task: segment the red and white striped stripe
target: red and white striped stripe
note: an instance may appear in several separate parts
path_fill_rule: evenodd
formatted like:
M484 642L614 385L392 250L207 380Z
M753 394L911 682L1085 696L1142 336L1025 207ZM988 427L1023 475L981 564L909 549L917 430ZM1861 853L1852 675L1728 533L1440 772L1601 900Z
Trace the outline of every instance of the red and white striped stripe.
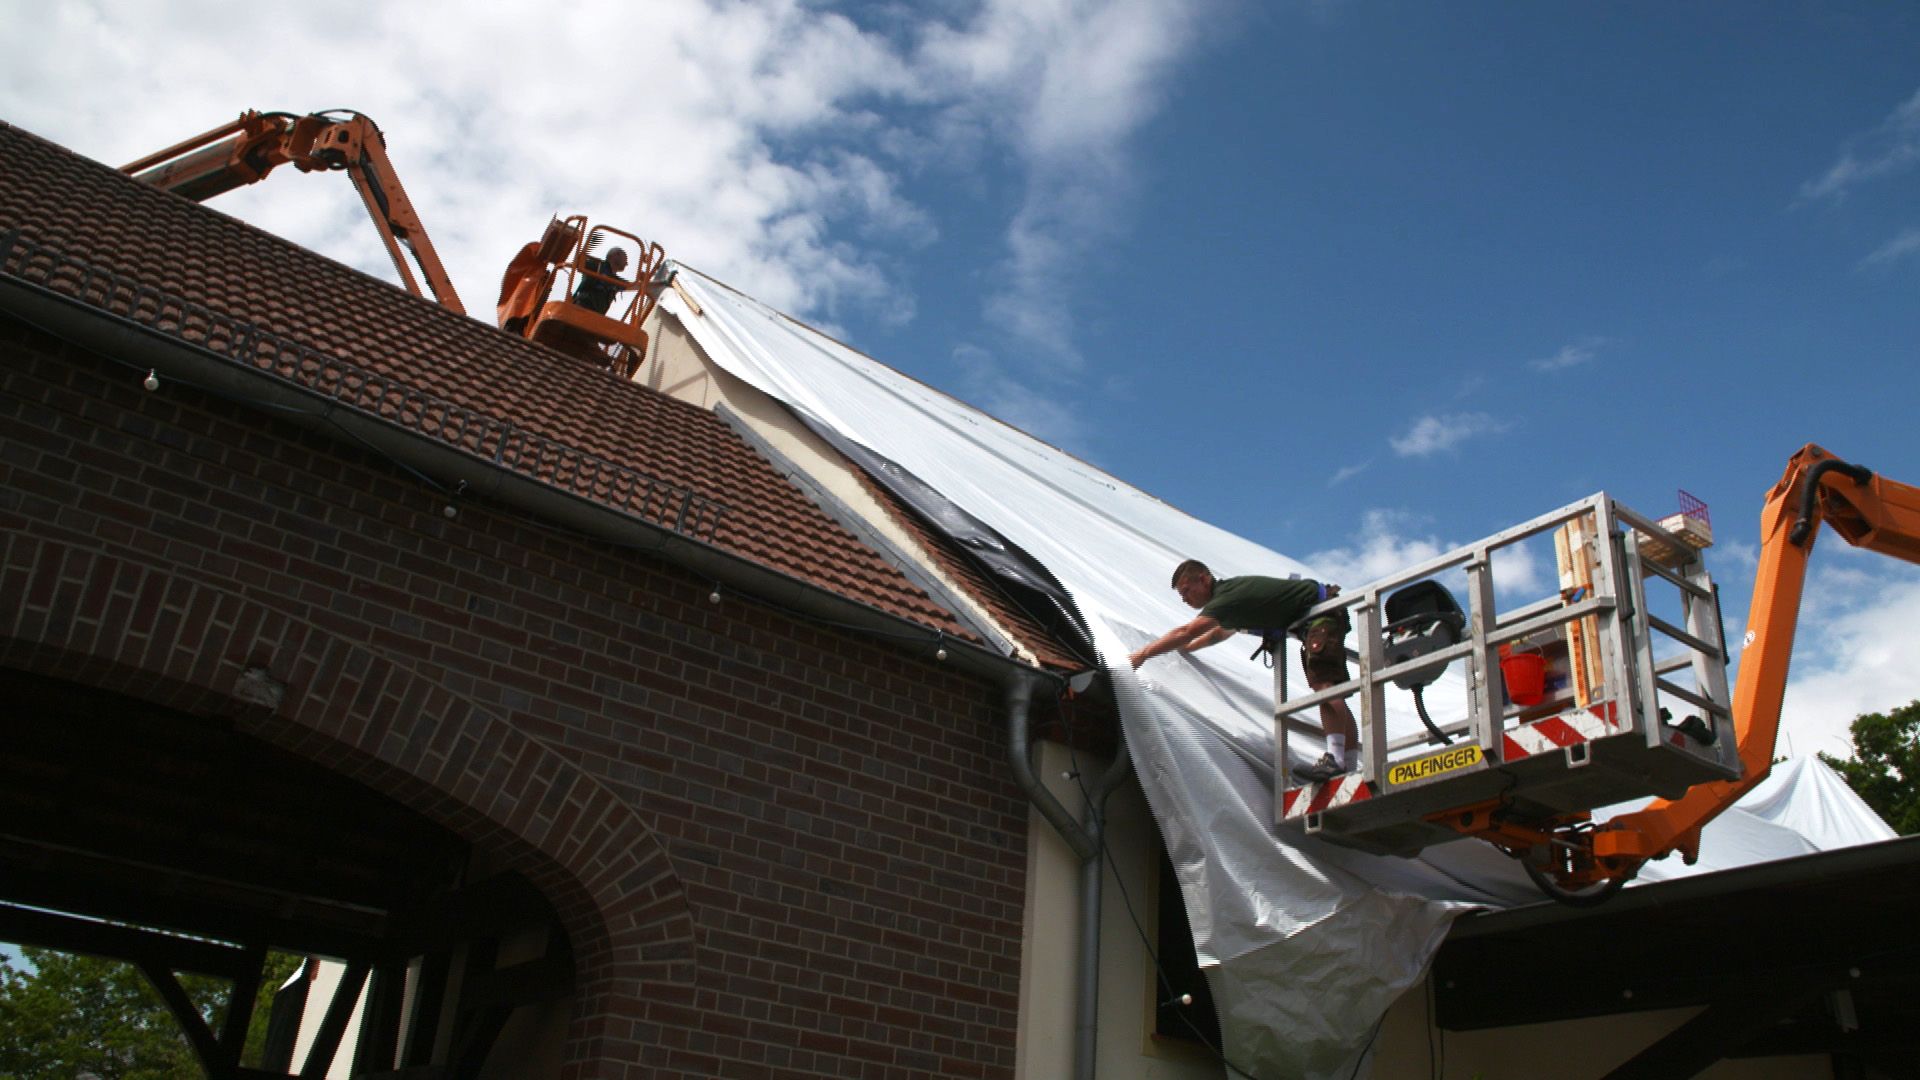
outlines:
M1359 774L1346 774L1318 784L1311 784L1284 792L1282 815L1286 820L1369 799L1374 792Z
M1503 761L1510 762L1535 754L1559 749L1572 745L1615 734L1625 729L1619 721L1615 704L1609 701L1583 709L1579 709L1521 726L1503 734Z

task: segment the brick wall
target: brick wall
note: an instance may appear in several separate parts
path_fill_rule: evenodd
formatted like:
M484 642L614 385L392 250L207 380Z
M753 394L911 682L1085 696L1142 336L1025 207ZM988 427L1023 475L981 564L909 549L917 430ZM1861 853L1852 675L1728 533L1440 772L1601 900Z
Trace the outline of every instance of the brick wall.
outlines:
M934 663L731 595L711 604L709 584L661 562L469 500L448 520L442 497L391 461L177 383L146 393L138 370L63 345L15 321L0 325L0 662L205 711L230 710L243 671L263 667L288 686L280 707L245 714L252 730L370 784L451 827L542 886L567 924L580 974L567 1051L572 1076L1011 1076L1024 876L1026 805L1006 773L998 691Z

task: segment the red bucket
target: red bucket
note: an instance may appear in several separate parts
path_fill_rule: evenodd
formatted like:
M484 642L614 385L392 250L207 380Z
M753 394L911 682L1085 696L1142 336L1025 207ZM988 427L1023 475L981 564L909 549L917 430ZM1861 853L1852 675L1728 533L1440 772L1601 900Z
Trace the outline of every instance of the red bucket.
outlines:
M1515 704L1522 706L1531 706L1544 699L1545 662L1541 654L1530 653L1513 653L1501 658L1500 663L1508 697Z

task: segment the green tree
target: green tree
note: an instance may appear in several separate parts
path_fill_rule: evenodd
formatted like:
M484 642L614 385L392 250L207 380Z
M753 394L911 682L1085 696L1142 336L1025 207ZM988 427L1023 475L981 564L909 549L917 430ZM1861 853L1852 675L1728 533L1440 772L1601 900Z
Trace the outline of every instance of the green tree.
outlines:
M28 947L20 949L27 966L16 967L0 954L0 1080L199 1080L205 1075L189 1043L157 992L135 966L115 960ZM263 1039L270 996L300 962L297 957L272 952L249 1030L248 1055L256 1055ZM180 985L216 1032L224 1016L230 983L220 978L181 974Z
M265 961L260 988L254 1006L242 1055L242 1064L258 1066L264 1053L272 1001L276 992L301 966L304 957L286 953L269 952Z
M1850 726L1855 750L1852 759L1840 760L1822 753L1820 759L1840 773L1854 791L1902 836L1920 832L1920 699L1886 713L1871 713L1858 716Z

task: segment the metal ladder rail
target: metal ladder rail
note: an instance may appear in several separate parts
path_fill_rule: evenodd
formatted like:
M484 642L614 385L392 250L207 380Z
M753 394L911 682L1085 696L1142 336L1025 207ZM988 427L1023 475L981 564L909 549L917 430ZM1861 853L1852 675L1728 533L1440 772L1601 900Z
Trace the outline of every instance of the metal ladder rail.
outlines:
M1349 652L1360 661L1360 675L1344 684L1300 698L1279 698L1280 731L1313 732L1318 728L1296 715L1333 699L1359 696L1363 754L1370 776L1395 753L1430 741L1423 733L1385 739L1384 682L1430 664L1467 658L1472 704L1468 718L1441 729L1449 735L1467 733L1486 751L1497 746L1496 734L1524 710L1519 705L1496 709L1494 685L1499 645L1595 616L1594 647L1600 652L1601 687L1613 688L1595 697L1617 697L1634 729L1650 743L1661 740L1656 707L1643 707L1633 689L1654 686L1721 719L1730 717L1724 672L1725 648L1716 595L1699 559L1692 560L1681 575L1637 556L1638 531L1663 531L1658 524L1603 496L1595 496L1409 569L1316 609L1316 613L1344 608L1351 610L1363 644L1371 643L1367 655ZM1595 543L1593 595L1574 605L1549 597L1504 615L1495 610L1490 578L1492 553L1591 513L1592 538L1619 537L1621 545ZM1463 566L1468 576L1469 636L1458 644L1394 666L1386 666L1377 630L1382 596L1402 585ZM1648 613L1642 578L1651 574L1681 590L1687 629ZM1680 657L1658 660L1652 658L1650 629L1685 647ZM1698 693L1662 677L1683 669L1692 669ZM1626 613L1644 613L1644 627L1615 615L1621 592L1627 592Z
M1631 533L1623 526L1621 513L1626 510L1609 497L1596 500L1594 530L1589 541L1595 546L1594 591L1615 598L1615 608L1598 635L1605 694L1613 703L1617 716L1631 716L1636 730L1644 731L1642 711L1634 707L1636 686L1650 685L1652 655L1639 617L1647 611L1638 560ZM1625 536L1625 544L1615 541Z
M1594 531L1587 541L1592 544L1595 597L1611 596L1618 606L1611 619L1601 619L1597 639L1603 683L1620 711L1647 747L1662 745L1666 737L1659 719L1659 696L1664 693L1697 706L1717 721L1731 721L1730 695L1725 678L1726 651L1716 592L1697 552L1677 573L1642 557L1642 537L1672 536L1656 522L1607 497L1594 499ZM1646 584L1649 579L1661 580L1678 590L1685 628L1652 614ZM1656 641L1663 640L1680 645L1681 653L1661 661L1654 654ZM1664 677L1685 668L1694 673L1695 689L1689 690Z
M1647 746L1663 745L1668 738L1659 718L1660 697L1665 694L1700 709L1716 734L1711 757L1732 775L1739 774L1738 756L1732 744L1731 692L1725 675L1728 657L1718 595L1698 553L1675 571L1643 558L1639 537L1661 532L1659 525L1621 506L1618 517L1631 528L1623 530L1618 546L1630 586L1635 675L1636 710ZM1646 581L1660 579L1677 590L1685 628L1654 615L1647 601ZM1664 659L1655 658L1654 649L1658 638L1678 644L1682 651ZM1693 676L1694 688L1683 687L1665 676L1687 669Z
M1724 676L1725 638L1715 590L1698 555L1669 569L1642 557L1641 536L1654 541L1673 534L1601 493L1375 582L1314 608L1313 615L1348 610L1357 628L1359 674L1340 685L1297 698L1285 697L1284 653L1276 661L1277 821L1364 850L1399 855L1449 839L1444 827L1419 824L1430 810L1486 799L1498 777L1507 777L1522 814L1578 818L1583 810L1640 794L1668 794L1722 774L1734 776L1725 755L1676 737L1659 723L1660 698L1728 702ZM1480 750L1480 764L1449 776L1388 784L1400 765L1424 759L1431 740L1421 733L1389 738L1384 685L1393 678L1465 657L1467 717L1447 724ZM1584 526L1580 560L1592 555L1587 593L1571 603L1557 593L1499 612L1492 572L1496 553L1578 519ZM1454 571L1465 574L1467 624L1462 642L1389 666L1381 627L1385 598L1399 588ZM1504 700L1499 647L1590 619L1581 638L1595 661L1584 703L1572 687L1543 701L1520 706ZM1326 701L1357 696L1364 770L1333 785L1314 785L1305 805L1296 800L1306 786L1292 784L1285 767L1288 730L1318 732L1318 727L1297 716ZM1678 624L1651 614L1646 583L1655 579L1676 588L1682 608ZM1663 639L1681 645L1679 656L1655 657L1655 644ZM1694 691L1668 678L1689 669L1694 673ZM1579 742L1559 742L1576 731Z

